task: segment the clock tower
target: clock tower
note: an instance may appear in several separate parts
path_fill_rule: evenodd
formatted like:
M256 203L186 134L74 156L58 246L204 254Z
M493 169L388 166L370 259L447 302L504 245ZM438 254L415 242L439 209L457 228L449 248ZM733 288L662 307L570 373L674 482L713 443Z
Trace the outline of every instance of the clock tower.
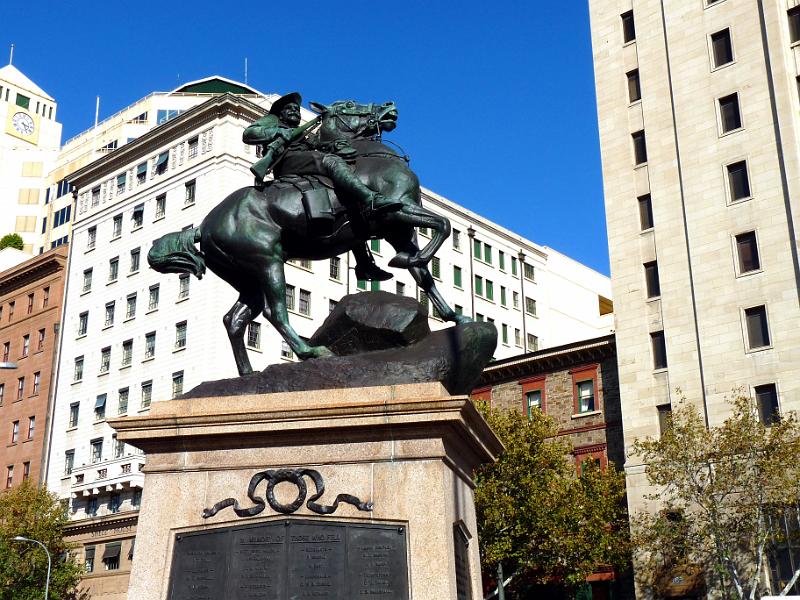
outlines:
M61 124L56 121L57 102L40 87L12 64L0 68L0 118L4 124L0 136L0 205L3 209L0 213L0 237L9 233L19 233L25 245L24 250L31 255L41 250L36 246L39 232L42 228L47 200L47 177L52 170L59 150L61 138Z

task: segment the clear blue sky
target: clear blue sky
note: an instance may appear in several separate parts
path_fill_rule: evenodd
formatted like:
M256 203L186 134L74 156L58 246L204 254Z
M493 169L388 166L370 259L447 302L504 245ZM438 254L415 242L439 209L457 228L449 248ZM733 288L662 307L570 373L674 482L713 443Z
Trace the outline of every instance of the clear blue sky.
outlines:
M439 0L255 3L194 1L182 2L46 2L3 2L0 11L0 44L5 52L15 43L14 64L59 102L59 119L64 125L64 140L93 125L96 94L101 96L101 120L152 91L169 91L178 84L216 74L243 81L245 56L249 64L248 83L266 93L300 91L306 102L353 98L364 101L396 101L400 112L398 128L387 137L404 146L425 186L538 243L552 247L606 274L608 265L587 0L552 2L499 0L447 2Z

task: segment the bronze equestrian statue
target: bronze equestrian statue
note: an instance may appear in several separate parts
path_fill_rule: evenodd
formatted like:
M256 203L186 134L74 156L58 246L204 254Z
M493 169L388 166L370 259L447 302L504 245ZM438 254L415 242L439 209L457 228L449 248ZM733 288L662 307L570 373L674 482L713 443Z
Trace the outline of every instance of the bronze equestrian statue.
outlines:
M246 326L261 312L301 359L332 355L325 346L309 346L290 325L286 305L284 263L290 259L325 260L349 251L361 252L367 239L383 238L398 252L388 266L407 269L444 320L462 323L472 319L455 313L437 290L427 265L451 232L449 220L421 207L419 180L407 164L407 160L382 142L381 133L395 128L398 113L392 101L380 105L341 101L328 106L312 102L311 106L320 116L319 130L303 138L304 132L288 136L286 147L273 146L280 159L272 164L275 181L238 189L213 208L198 227L167 234L155 241L147 257L151 267L161 273L192 273L200 279L207 267L239 291L239 298L223 318L240 376L252 372L244 341ZM355 198L340 202L324 162L338 162L325 157L341 156L343 148L347 167L382 206L360 211ZM422 250L416 244L415 227L430 227L433 236Z

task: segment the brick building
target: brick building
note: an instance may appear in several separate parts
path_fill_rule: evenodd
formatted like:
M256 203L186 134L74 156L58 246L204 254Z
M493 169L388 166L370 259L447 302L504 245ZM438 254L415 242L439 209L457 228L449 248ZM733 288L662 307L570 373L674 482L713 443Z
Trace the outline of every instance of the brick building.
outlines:
M42 468L50 392L61 312L67 251L67 246L62 246L6 269L0 275L0 351L3 367L0 371L0 434L6 439L0 446L1 488L9 488L28 478L38 481L43 480Z
M584 460L595 460L604 468L611 463L621 470L624 464L624 449L620 405L615 336L610 335L529 353L491 363L485 370L476 388L470 396L475 400L488 401L493 408L521 411L525 414L538 409L553 418L558 427L558 436L568 436L577 470ZM589 577L588 584L580 593L581 598L606 599L612 597L622 598L633 597L632 584L626 576L619 577L614 572L601 570ZM541 597L551 597L546 590L541 590Z

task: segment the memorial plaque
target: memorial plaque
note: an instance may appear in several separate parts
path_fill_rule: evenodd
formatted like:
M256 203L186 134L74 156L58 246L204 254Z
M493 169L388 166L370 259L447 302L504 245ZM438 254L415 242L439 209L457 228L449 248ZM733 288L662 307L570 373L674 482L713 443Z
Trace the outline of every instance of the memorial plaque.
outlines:
M471 577L468 552L468 547L469 539L465 531L459 523L454 524L454 548L455 564L456 596L457 600L468 600L472 598L471 585Z
M379 598L383 600L409 600L406 529L395 525L360 524L342 522L289 519L245 526L241 525L178 535L174 545L169 600L294 600L312 599L327 600L351 600L355 598Z

